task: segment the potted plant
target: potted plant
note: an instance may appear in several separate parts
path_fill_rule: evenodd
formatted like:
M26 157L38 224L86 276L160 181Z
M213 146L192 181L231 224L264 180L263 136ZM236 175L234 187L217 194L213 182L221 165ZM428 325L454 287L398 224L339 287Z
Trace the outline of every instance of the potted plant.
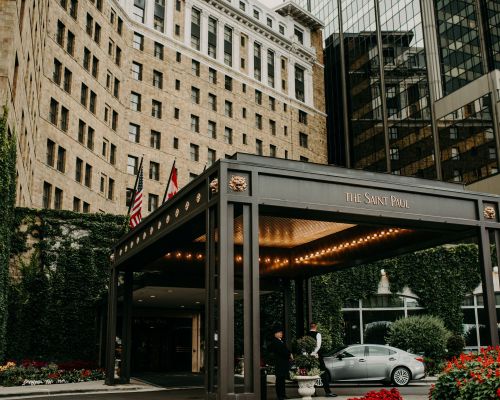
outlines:
M298 391L303 400L312 400L312 396L315 392L315 383L320 377L319 361L317 357L311 354L316 346L316 341L311 337L305 336L298 339L296 343L297 352L298 354L294 356L294 362L296 370L292 374L292 379L296 380L299 387Z

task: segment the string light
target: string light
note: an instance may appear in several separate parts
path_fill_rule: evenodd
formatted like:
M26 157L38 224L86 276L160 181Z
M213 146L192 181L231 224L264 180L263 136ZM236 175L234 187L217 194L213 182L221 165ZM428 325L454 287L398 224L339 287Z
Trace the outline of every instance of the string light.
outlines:
M322 257L326 254L330 253L334 253L350 247L354 247L360 244L365 243L379 239L388 237L395 234L405 231L405 229L393 228L388 229L390 230L385 230L352 240L324 249L299 257L294 258L295 262L300 263L306 260Z

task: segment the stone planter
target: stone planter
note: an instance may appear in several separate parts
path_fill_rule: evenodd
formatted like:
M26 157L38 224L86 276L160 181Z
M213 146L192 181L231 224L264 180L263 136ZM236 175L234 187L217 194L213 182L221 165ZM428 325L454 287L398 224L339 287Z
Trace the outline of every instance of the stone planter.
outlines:
M315 375L313 376L295 376L294 380L295 379L298 383L299 389L298 387L298 392L302 399L307 400L312 400L312 395L315 394L315 384L319 376Z

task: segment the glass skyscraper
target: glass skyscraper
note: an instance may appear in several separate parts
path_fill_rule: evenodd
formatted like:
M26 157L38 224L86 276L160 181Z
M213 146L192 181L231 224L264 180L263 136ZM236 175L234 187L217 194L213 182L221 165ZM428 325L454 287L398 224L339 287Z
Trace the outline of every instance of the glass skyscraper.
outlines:
M329 137L329 162L354 168L459 182L470 183L498 172L500 104L500 29L500 1L466 0L295 0L324 22L326 79Z

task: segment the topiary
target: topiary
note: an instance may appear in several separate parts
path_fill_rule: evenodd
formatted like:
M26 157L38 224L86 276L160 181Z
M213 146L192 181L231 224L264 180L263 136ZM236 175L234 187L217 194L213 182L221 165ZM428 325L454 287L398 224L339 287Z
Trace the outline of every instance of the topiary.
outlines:
M438 317L427 315L422 315L399 319L391 325L386 339L390 345L414 353L422 353L427 357L437 360L444 358L446 354L446 345L450 332L446 329L442 320Z
M312 376L320 374L319 365L319 361L317 357L310 354L315 350L316 344L316 340L309 336L304 336L296 340L296 346L298 354L294 358L294 363L297 370L297 375L303 376L308 375Z
M446 347L447 349L447 356L451 358L452 357L457 356L461 354L465 347L465 340L463 336L459 334L455 333L452 333L448 338Z

